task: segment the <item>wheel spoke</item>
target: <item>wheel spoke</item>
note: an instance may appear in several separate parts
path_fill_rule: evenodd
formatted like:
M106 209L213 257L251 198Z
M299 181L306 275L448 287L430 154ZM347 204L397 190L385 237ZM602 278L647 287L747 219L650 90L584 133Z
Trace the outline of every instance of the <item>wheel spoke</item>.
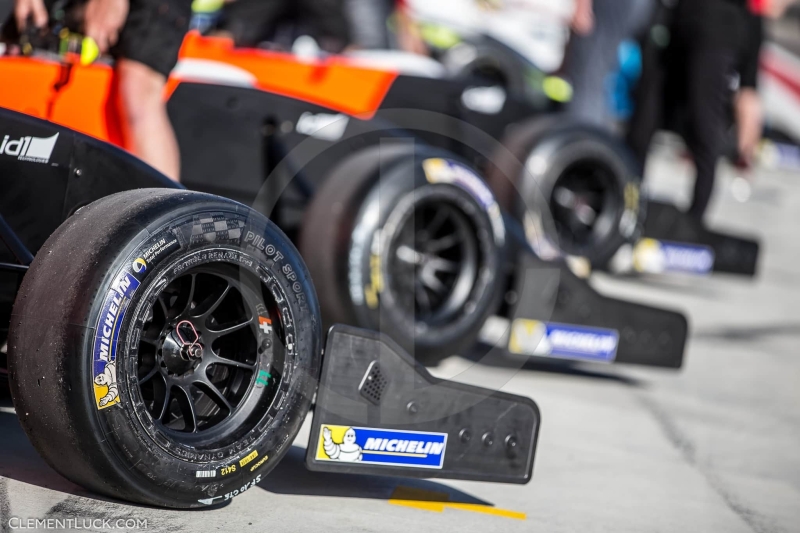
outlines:
M229 413L233 411L232 407L221 391L209 380L206 378L195 382L194 384L215 403L221 408L227 409Z
M256 364L245 363L229 359L216 355L211 357L209 361L209 366L215 364L219 364L227 366L230 366L247 370L254 370Z
M252 317L245 321L238 324L221 329L217 330L206 330L206 334L204 337L204 342L210 343L219 338L230 334L240 330L252 324L254 320Z
M141 385L145 383L151 379L155 376L159 369L159 367L157 363L145 376L139 379L138 383Z
M457 272L459 268L458 264L456 262L447 260L440 257L434 257L429 260L429 268L431 268L438 272L450 273Z
M157 348L159 345L159 340L157 339L153 339L145 337L141 337L139 341Z
M577 203L577 197L575 193L571 190L565 187L558 187L553 193L553 198L557 204L567 209L573 209Z
M151 324L154 318L153 308L151 307L150 307L147 312L143 320L143 324L147 325Z
M457 234L452 234L430 242L426 246L426 251L430 253L440 252L441 251L446 250L455 246L461 242L461 237Z
M396 257L405 263L414 265L418 265L423 262L424 256L415 250L411 247L406 245L398 246L396 253Z
M591 226L595 222L597 218L597 214L595 210L588 205L578 205L575 210L575 216L577 220L586 226Z
M201 318L206 318L210 316L219 306L224 300L232 288L229 282L222 292L210 306L208 309L204 310L201 315L197 315Z
M186 303L184 307L179 316L184 316L190 311L192 302L194 297L196 282L196 278L197 274L193 273L190 277L190 281L189 292Z
M422 314L425 316L430 315L432 309L430 299L422 283L419 282L415 284L415 292L417 296L416 300L420 307L420 310L425 312Z
M191 390L181 386L177 386L177 389L181 391L181 394L176 396L184 421L184 431L189 431L193 433L197 432L197 418L193 399L191 394Z
M420 281L423 286L428 288L437 294L442 294L446 292L447 288L436 276L436 272L433 270L429 270L425 269L422 273L420 277Z
M431 221L425 228L428 234L432 236L441 228L442 224L446 221L447 217L447 211L444 209L439 209L431 220Z
M588 229L588 226L581 221L578 217L574 210L569 212L568 217L568 225L571 231L575 234L580 234L584 232Z
M168 308L167 304L163 301L164 294L160 294L157 299L158 302L160 306L165 319L165 321L169 321L169 315Z
M165 424L165 418L168 414L171 401L171 385L168 383L166 383L163 403L160 412L156 418Z

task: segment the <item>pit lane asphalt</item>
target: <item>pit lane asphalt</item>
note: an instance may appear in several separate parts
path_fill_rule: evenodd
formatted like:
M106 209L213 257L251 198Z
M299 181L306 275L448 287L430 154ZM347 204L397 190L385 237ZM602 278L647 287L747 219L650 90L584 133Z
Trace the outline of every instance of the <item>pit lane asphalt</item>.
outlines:
M638 368L582 365L569 372L532 368L488 367L481 369L484 381L507 382L502 390L534 397L544 416L532 483L522 487L472 482L422 481L310 473L302 465L307 427L288 456L269 477L222 509L196 512L167 511L107 501L87 493L60 477L40 459L22 432L8 402L0 412L0 512L3 532L8 530L7 518L146 518L149 531L252 531L325 533L335 531L399 532L434 531L650 532L788 532L800 530L800 317L797 301L800 295L800 173L760 172L750 200L742 204L731 197L729 175L722 180L711 218L713 225L764 236L759 278L754 281L735 277L618 279L595 275L591 283L607 294L682 310L690 316L692 334L682 372ZM660 157L650 172L653 193L685 202L690 183L686 166ZM399 492L421 494L525 514L476 512L474 507L402 506L388 500ZM434 372L442 376L456 376L471 363L453 356Z

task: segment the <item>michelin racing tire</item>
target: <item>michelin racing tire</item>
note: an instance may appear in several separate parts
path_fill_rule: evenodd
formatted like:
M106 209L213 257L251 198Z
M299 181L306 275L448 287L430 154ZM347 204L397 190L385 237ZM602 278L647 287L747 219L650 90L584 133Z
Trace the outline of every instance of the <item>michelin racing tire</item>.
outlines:
M423 364L433 364L472 345L486 319L498 308L505 281L504 243L505 229L499 207L487 186L471 169L443 151L426 147L384 145L362 149L335 167L307 210L300 238L300 249L318 286L323 319L326 325L339 322L385 332Z
M50 236L26 274L14 307L9 342L11 392L20 422L36 449L54 469L70 480L97 493L142 504L179 508L218 505L254 486L267 475L289 449L309 409L319 376L321 355L319 311L314 289L302 259L284 234L261 215L238 203L206 194L162 189L145 189L108 196L78 211Z
M503 208L525 222L526 227L541 231L548 242L563 254L584 257L595 267L604 267L622 245L636 240L643 226L646 202L640 191L640 180L632 155L620 142L602 130L578 123L559 115L551 115L518 124L502 142L504 148L496 153L487 172L487 180Z

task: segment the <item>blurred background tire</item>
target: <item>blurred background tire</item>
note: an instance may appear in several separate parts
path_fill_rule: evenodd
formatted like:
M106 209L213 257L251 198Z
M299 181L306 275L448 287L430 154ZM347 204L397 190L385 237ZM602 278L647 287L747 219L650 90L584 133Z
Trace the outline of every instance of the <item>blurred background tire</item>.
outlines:
M503 149L497 151L487 172L487 180L503 208L521 220L534 215L541 223L545 238L566 255L585 257L596 267L605 266L623 244L634 241L641 228L645 213L643 196L640 192L640 180L632 157L624 146L609 134L599 129L578 123L559 114L527 121L515 127L503 140Z
M434 363L473 344L483 323L498 307L504 281L503 266L504 227L498 206L485 183L471 169L440 150L410 145L386 145L367 148L354 154L334 168L307 212L300 240L300 249L318 289L323 319L326 326L339 322L385 332L423 363Z

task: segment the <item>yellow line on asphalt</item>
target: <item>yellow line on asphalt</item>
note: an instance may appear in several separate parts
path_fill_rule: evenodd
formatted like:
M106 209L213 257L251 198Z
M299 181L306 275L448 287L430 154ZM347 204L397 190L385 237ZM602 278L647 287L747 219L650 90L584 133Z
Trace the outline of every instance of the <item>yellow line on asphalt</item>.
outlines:
M520 520L525 520L527 517L525 513L502 509L487 505L449 502L449 494L408 487L398 486L388 500L390 504L418 509L433 512L443 512L447 508Z

